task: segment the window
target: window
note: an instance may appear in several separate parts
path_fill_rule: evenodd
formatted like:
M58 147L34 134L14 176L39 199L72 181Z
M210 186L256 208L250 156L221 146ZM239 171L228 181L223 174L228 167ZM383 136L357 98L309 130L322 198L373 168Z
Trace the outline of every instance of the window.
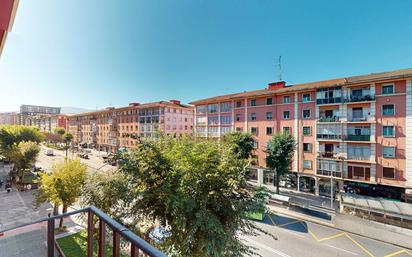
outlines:
M258 149L258 142L259 141L255 140L253 142L253 147L254 149Z
M236 127L236 131L238 132L242 132L243 130L244 129L240 127Z
M197 125L206 125L207 121L207 117L196 117L196 121Z
M273 128L271 127L266 127L266 135L272 135L273 133Z
M283 96L283 103L290 103L290 96Z
M201 106L197 106L196 109L197 114L202 114L206 113L207 106L205 105L199 105Z
M302 101L303 102L310 102L311 100L311 95L309 94L303 94Z
M267 98L266 101L266 105L272 105L273 103L273 99L271 98Z
M393 104L388 104L390 105L383 105L382 108L382 115L385 116L394 115L395 113L395 108Z
M310 143L303 143L303 151L306 152L312 152L312 144Z
M252 99L251 102L251 106L256 106L256 99Z
M230 102L224 102L226 103L222 103L221 102L220 107L221 112L231 112L232 108L232 103Z
M310 110L303 110L302 113L303 119L307 119L310 118L311 115Z
M310 137L311 133L311 127L309 126L304 126L303 129L303 135L309 135Z
M257 119L256 114L257 113L251 113L251 120L254 121Z
M208 119L208 125L218 125L219 121L219 117L217 116L209 116Z
M209 104L208 107L208 112L211 113L216 113L218 110L218 104ZM173 111L176 112L175 108Z
M310 160L303 160L303 169L312 169L312 161Z
M387 167L383 167L383 177L385 178L394 179L395 177L395 169L393 168Z
M254 135L258 135L258 128L256 127L252 127L251 129L251 133Z
M387 85L382 85L382 94L393 94L394 92L394 85L392 84L385 84Z
M236 101L236 107L238 108L242 106L242 102L240 101Z
M268 120L272 120L273 117L272 112L266 112L266 119Z
M289 127L283 127L283 133L287 134L291 134L291 128Z
M394 126L383 126L383 132L382 130L383 137L395 137L395 131Z
M384 148L383 146L383 157L386 158L395 158L395 149L397 148L393 147L389 147L385 146Z
M236 114L236 121L240 121L241 119L241 114Z
M283 118L286 119L290 119L290 111L284 111L283 114Z
M226 116L221 116L220 119L220 123L223 124L231 124L232 122L232 117L228 115Z

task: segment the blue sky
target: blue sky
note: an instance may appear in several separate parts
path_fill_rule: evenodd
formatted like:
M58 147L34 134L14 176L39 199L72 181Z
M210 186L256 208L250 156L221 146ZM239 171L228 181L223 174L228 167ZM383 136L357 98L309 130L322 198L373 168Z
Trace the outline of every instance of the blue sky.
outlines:
M8 37L0 63L0 111L17 110L21 103L57 106L73 106L91 109L126 105L130 102L145 102L161 100L179 99L185 102L217 95L264 88L266 84L278 79L277 58L282 55L283 79L291 84L412 67L412 24L411 19L412 1L371 1L347 0L343 1L317 0L306 1L244 0L121 0L69 0L24 0L20 3L12 33Z

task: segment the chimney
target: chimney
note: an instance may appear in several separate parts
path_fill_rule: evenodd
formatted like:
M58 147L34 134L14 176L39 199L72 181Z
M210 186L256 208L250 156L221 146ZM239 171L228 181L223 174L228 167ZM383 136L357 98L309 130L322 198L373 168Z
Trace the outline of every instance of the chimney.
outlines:
M170 100L171 103L178 105L179 105L182 103L178 100Z
M140 105L140 103L129 103L129 107L135 107Z
M284 81L279 81L277 82L269 83L267 89L270 90L276 90L286 87L286 82Z

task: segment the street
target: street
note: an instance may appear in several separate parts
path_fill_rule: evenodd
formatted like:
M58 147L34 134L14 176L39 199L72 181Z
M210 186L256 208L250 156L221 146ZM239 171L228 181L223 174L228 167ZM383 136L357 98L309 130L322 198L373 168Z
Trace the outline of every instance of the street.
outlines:
M63 161L65 157L65 151L61 151L53 149L54 156L49 156L45 155L44 150L47 149L52 149L46 147L42 145L41 147L41 151L39 155L37 160L36 165L41 167L47 171L51 170L53 164L59 163ZM89 154L89 159L79 158L81 162L87 165L90 171L95 170L107 171L116 168L108 164L104 163L102 158L98 156L98 152L93 150L92 154ZM69 152L68 155L71 158L78 158L76 154L76 153Z
M276 236L278 241L269 236L261 233L257 236L249 236L245 238L248 244L252 247L258 248L257 252L264 257L272 257L276 256L289 257L312 256L320 257L341 256L368 256L373 257L384 256L388 257L393 256L412 256L412 252L402 248L385 243L348 233L332 228L305 221L298 220L290 217L271 214L273 215L266 215L265 219L261 222L255 223L262 229ZM383 240L385 235L381 235Z

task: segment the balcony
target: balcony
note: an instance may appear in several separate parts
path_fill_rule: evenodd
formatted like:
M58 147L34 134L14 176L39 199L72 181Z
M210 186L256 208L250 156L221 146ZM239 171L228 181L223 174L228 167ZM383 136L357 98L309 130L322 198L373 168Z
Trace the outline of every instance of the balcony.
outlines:
M325 160L318 160L317 171L317 175L326 176L330 177L330 176L338 178L342 178L342 174L341 167L342 163L340 162Z
M345 138L346 141L370 141L370 135L346 135Z
M338 134L319 134L318 132L317 137L317 139L332 140L340 140L342 139L342 135Z
M165 257L167 256L128 229L94 206L90 206L85 208L59 215L53 216L19 226L9 228L0 232L1 237L0 241L4 247L5 253L10 252L19 253L19 256L44 256L51 257L64 256L64 253L55 236L55 223L61 218L68 219L73 215L83 214L85 218L85 225L87 233L85 241L86 253L86 257L100 256L106 256L106 252L109 248L111 252L110 256L117 257L126 255L131 256ZM78 245L73 243L75 248ZM94 248L95 243L97 244Z
M342 159L341 153L333 152L318 152L318 158L322 158L335 159Z
M348 155L348 158L347 158L350 162L350 160L363 161L370 161L370 157L371 159L370 155L363 155L365 156L359 155Z
M321 116L320 118L319 116L318 122L340 122L340 117L338 116Z
M373 116L369 115L364 115L359 117L359 116L350 115L348 118L348 122L371 122L375 120Z
M371 101L375 101L375 96L370 95L370 93L367 93L363 92L362 95L351 95L347 98L344 99L344 102L347 103L365 102Z
M334 104L341 103L342 101L342 97L331 97L327 98L321 98L316 100L316 102L318 105L325 104Z

